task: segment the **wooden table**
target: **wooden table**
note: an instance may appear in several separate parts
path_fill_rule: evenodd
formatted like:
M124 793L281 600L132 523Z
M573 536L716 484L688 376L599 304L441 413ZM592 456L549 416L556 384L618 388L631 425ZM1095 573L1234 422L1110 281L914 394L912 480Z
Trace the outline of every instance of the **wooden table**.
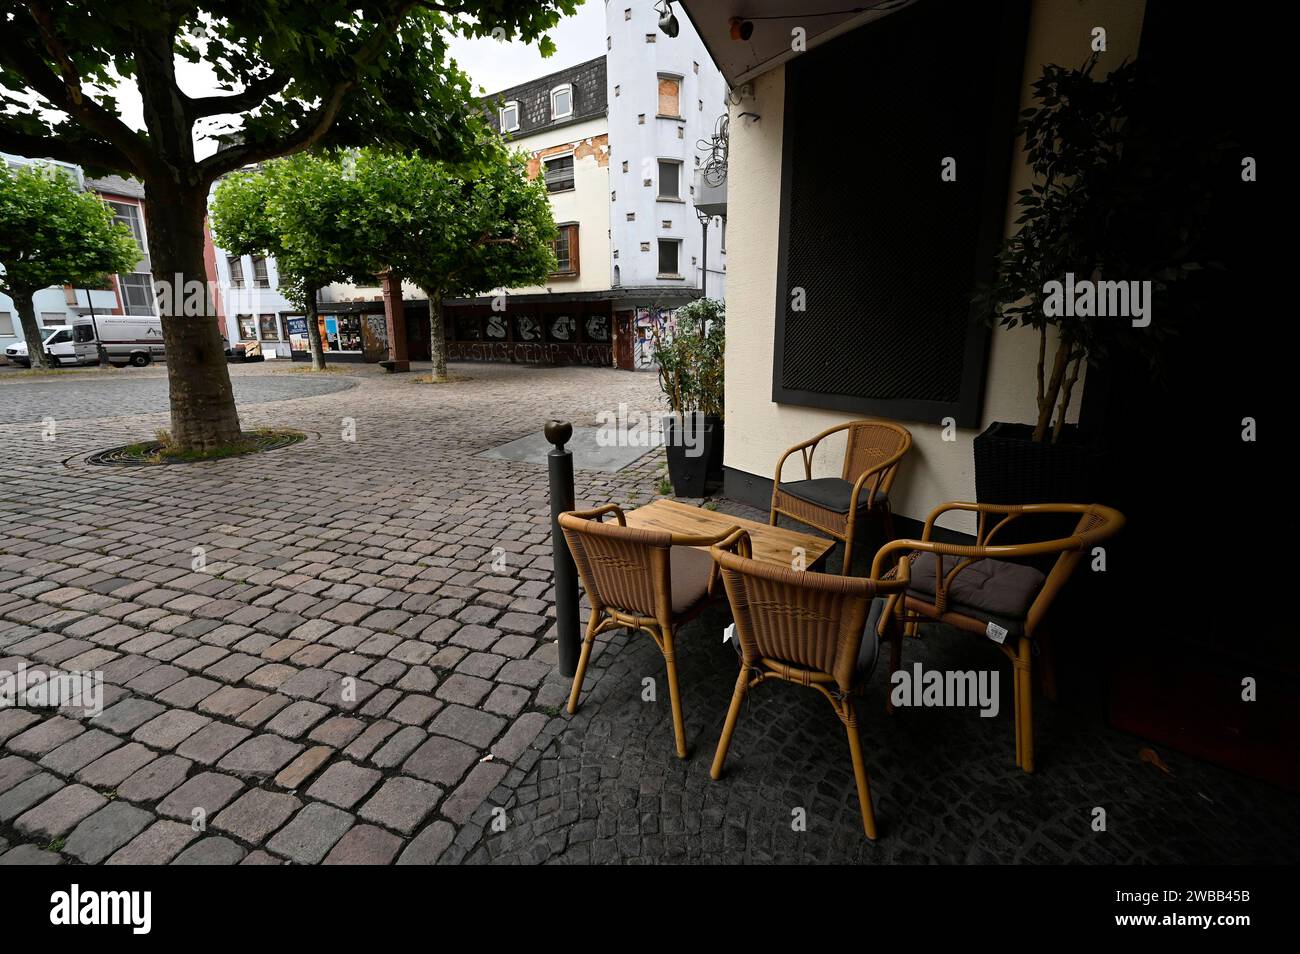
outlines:
M835 541L718 512L692 506L668 499L661 499L625 513L626 526L694 535L716 535L738 526L750 534L754 559L791 568L796 558L796 548L804 549L804 567L811 570L833 548Z

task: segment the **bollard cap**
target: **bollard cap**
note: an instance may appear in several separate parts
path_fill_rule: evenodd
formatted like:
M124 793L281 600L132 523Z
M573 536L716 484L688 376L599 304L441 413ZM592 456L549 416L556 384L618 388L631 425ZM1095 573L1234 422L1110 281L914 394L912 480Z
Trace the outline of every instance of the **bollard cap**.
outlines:
M559 449L571 439L573 428L570 422L555 420L548 420L544 426L544 434L547 440Z

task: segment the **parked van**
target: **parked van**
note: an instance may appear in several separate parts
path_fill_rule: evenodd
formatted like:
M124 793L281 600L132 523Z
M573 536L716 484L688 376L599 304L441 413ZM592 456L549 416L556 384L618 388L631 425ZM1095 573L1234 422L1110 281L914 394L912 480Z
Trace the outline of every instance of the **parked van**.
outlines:
M57 364L64 365L80 363L73 343L73 327L68 325L42 328L49 333L44 339L44 349L52 355ZM31 363L26 342L21 339L6 348L4 353L8 361L24 367L30 367Z
M156 316L85 315L75 317L72 322L72 338L79 364L93 364L98 362L98 351L96 341L96 328L111 363L118 365L129 364L140 367L150 364L152 360L165 357L161 319Z

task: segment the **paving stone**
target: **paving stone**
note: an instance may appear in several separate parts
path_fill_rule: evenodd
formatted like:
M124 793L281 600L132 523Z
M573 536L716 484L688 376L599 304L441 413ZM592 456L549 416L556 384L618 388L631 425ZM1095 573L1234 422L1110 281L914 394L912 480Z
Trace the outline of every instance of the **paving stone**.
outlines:
M245 856L239 865L284 865L283 860L272 855L260 849L258 849Z
M318 703L304 700L300 700L290 704L283 709L266 724L266 729L288 738L298 738L331 713L329 708Z
M109 865L161 865L170 863L190 842L199 837L199 833L193 830L190 825L168 820L158 820L110 856L105 863Z
M335 753L334 749L325 745L318 745L305 750L284 768L275 778L276 784L287 789L296 790L309 778Z
M195 733L212 722L211 718L183 709L171 709L161 714L140 727L131 735L134 740L157 749L171 750Z
M475 624L461 626L449 639L450 642L471 650L484 651L496 643L502 634L499 630Z
M438 819L422 831L416 838L409 842L397 861L398 865L420 865L435 864L452 844L457 830L449 823Z
M491 792L504 777L508 770L506 765L494 762L481 762L474 767L464 782L449 795L441 806L441 813L457 824L463 824L468 821Z
M179 854L171 863L175 865L237 865L246 853L245 849L226 837L210 836L195 842Z
M39 720L39 715L26 709L14 708L0 709L0 745L11 737L21 733Z
M19 833L31 837L51 839L65 834L85 818L106 804L106 799L97 792L83 785L73 785L63 787L39 804L25 812L16 819L14 826Z
M128 735L137 728L165 711L165 707L153 701L136 697L129 697L108 708L101 714L90 721L93 725L118 735Z
M324 860L325 865L385 865L391 863L403 846L402 838L371 825L357 825L349 830L334 846Z
M130 841L155 820L151 813L124 802L113 801L80 822L67 839L63 851L88 864L98 864Z
M519 717L508 730L491 748L491 754L496 758L515 763L533 742L548 721L548 717L540 713L530 712Z
M249 727L256 727L263 724L292 701L286 696L278 694L267 695L267 696L235 718L236 722Z
M6 792L24 780L36 774L39 770L36 764L27 759L16 756L0 756L0 794Z
M552 667L529 658L528 660L513 660L502 667L496 677L498 681L534 688L550 673Z
M484 710L508 717L514 717L528 704L529 693L520 687L508 685L497 685L483 704Z
M134 692L150 695L155 695L180 682L187 677L186 671L178 667L170 665L158 665L144 672L126 684L126 688ZM154 634L153 638L164 642L167 638L161 634ZM148 651L146 650L129 650L134 651Z
M392 735L369 759L381 769L390 769L400 764L426 739L426 732L413 726L405 726Z
M244 787L241 781L231 776L213 772L203 772L189 779L176 789L159 804L157 810L160 815L181 820L187 823L194 821L196 809L202 809L203 818L209 819L233 800Z
M44 850L35 844L21 844L0 855L0 866L37 866L62 864L63 860L57 852Z
M200 711L219 717L235 718L269 695L265 691L235 686L224 686L202 700L198 706Z
M156 694L155 699L168 705L187 708L196 707L199 703L221 687L219 683L202 676L191 676Z
M358 813L361 818L409 835L433 812L442 796L442 789L435 785L404 776L395 776L385 781L381 787L361 808Z
M76 779L88 785L102 789L114 789L138 770L156 759L156 754L137 742L130 742L95 760L76 773Z
M178 745L176 753L203 765L213 765L226 754L252 734L252 730L219 722L212 722Z
M307 736L310 740L341 749L358 736L366 728L366 723L358 719L344 716L335 716L313 727Z
M424 695L412 694L406 696L386 713L386 717L391 720L413 726L424 725L441 707L441 703Z
M357 738L344 749L345 754L356 759L366 758L374 751L390 736L398 730L399 726L395 723L381 720L370 724Z
M122 740L111 734L95 729L91 729L65 743L41 758L40 763L43 767L66 776L71 775L79 769L122 744Z
M38 757L50 752L84 732L83 727L76 721L59 716L53 716L31 727L9 739L5 746L8 751L20 755Z
M437 691L438 698L454 703L471 707L477 706L493 688L493 683L488 680L458 672L444 679Z
M433 735L403 763L402 771L407 774L439 785L445 788L456 783L480 757L480 750L443 736Z
M505 720L492 714L458 705L448 705L438 713L429 726L431 732L448 736L480 749L486 749L505 725Z
M270 733L263 733L243 742L219 761L218 768L239 774L267 778L274 776L302 750L302 746Z
M307 791L307 796L321 800L345 809L354 807L374 786L382 776L379 771L354 764L350 762L337 762L330 766L316 780Z
M299 799L291 795L254 788L246 792L238 799L220 812L212 822L212 827L230 834L245 842L255 845L261 844L268 836L286 822L302 804Z
M174 755L165 755L154 760L131 775L117 787L117 795L132 802L145 803L153 802L167 795L183 782L192 764L190 760Z
M64 787L64 782L52 774L40 773L29 777L14 785L0 797L0 822L9 822L53 793Z
M316 801L302 809L294 819L269 840L266 847L270 850L300 864L314 864L320 862L330 850L355 822L354 816L342 810Z

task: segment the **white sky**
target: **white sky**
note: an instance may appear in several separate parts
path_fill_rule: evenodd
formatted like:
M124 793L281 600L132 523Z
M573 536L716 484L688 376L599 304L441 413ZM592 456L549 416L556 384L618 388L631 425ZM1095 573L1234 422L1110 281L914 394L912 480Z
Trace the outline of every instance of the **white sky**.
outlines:
M574 16L563 19L549 34L558 48L550 58L541 58L536 46L517 42L504 43L490 38L474 39L454 38L450 44L451 56L473 82L476 94L489 94L539 76L572 66L599 55L605 48L605 9L602 0L586 0ZM193 64L177 59L178 83L187 94L198 96L218 92L212 72L203 64ZM143 128L142 110L133 83L127 80L115 91L124 120L134 128ZM196 151L200 159L215 151L215 142L204 135L204 131L220 131L226 127L222 117L212 117L196 125Z

